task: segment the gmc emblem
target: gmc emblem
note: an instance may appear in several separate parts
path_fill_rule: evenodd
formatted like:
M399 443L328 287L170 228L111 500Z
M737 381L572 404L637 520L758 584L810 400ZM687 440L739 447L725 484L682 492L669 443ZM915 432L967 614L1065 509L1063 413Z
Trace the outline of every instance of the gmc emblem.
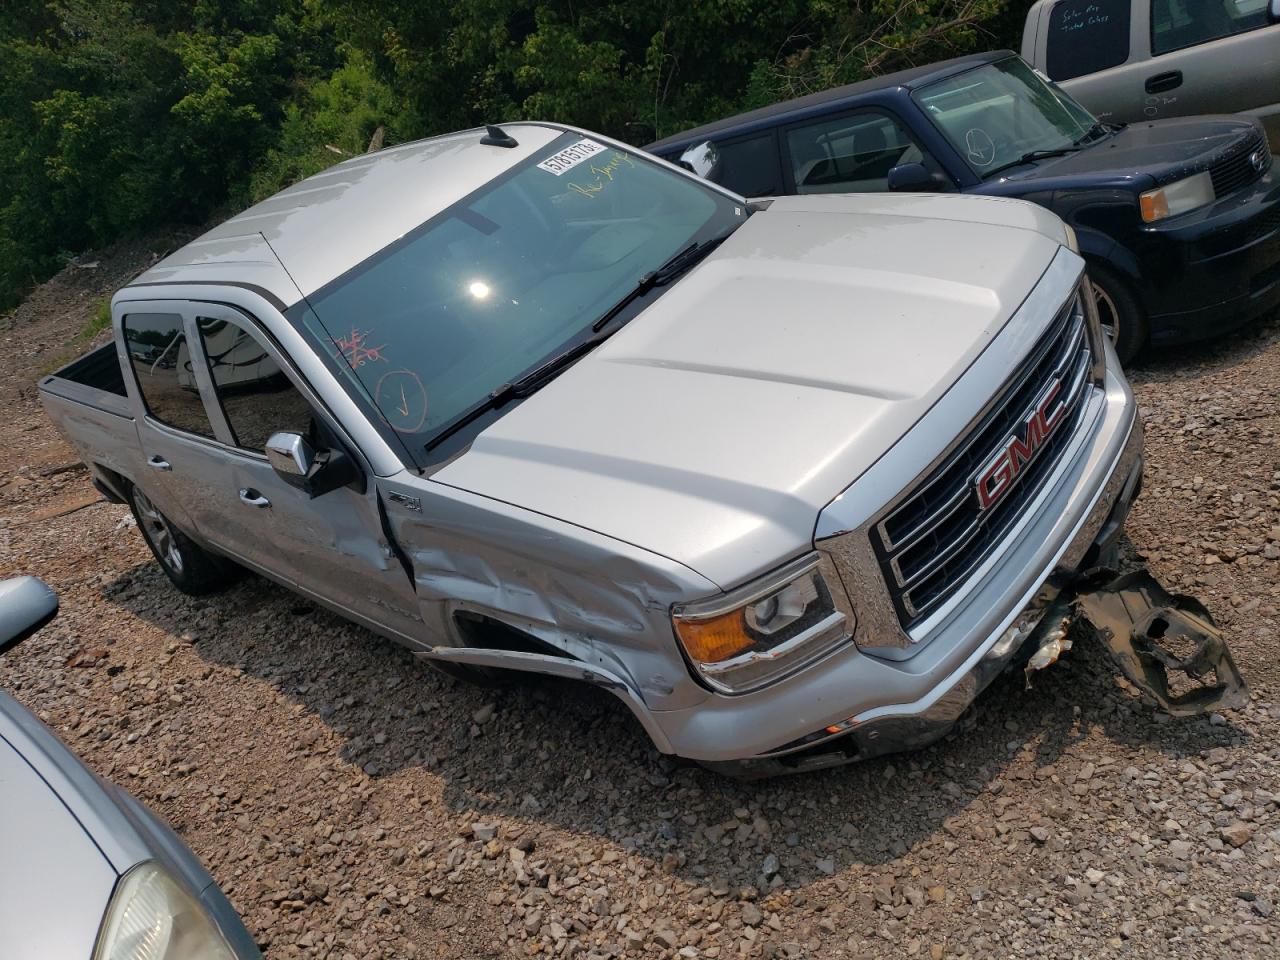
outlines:
M1049 437L1062 420L1065 410L1065 403L1060 397L1062 382L1056 377L1048 385L1016 433L1007 438L993 457L983 467L974 481L981 512L989 509L1002 499L1022 472L1036 457Z

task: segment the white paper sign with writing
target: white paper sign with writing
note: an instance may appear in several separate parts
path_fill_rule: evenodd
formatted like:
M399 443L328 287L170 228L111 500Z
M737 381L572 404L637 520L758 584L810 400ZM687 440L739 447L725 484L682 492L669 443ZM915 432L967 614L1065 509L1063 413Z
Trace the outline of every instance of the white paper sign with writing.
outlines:
M584 138L558 152L541 162L536 166L557 176L561 175L586 160L600 153L605 152L608 148L603 145Z

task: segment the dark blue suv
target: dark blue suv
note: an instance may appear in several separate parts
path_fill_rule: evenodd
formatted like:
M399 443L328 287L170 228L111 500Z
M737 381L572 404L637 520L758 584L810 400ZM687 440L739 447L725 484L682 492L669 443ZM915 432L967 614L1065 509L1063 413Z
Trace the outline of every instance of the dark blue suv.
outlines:
M1102 317L1123 360L1131 359L1145 343L1174 345L1223 333L1280 304L1280 182L1261 126L1234 116L1192 117L1122 125L1104 124L1010 51L1002 51L955 59L821 92L705 125L648 145L652 153L695 170L746 196L879 191L957 191L1028 200L1052 209L1074 229L1091 274Z

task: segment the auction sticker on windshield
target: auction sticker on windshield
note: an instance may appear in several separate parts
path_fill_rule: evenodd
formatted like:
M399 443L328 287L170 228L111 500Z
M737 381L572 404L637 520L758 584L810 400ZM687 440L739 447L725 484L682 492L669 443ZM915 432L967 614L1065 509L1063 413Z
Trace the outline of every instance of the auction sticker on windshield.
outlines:
M537 164L538 167L555 175L559 176L591 157L608 150L606 146L584 138L560 151Z

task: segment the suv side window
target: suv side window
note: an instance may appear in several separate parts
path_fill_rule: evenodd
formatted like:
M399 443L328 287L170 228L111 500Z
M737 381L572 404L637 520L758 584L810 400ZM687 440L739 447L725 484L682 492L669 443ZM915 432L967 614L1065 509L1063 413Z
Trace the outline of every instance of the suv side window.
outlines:
M774 134L770 132L734 141L717 143L722 169L717 181L724 186L746 197L768 196L783 193Z
M1267 0L1152 0L1152 55L1159 55L1266 26L1268 22Z
M943 171L934 158L917 145L902 125L884 113L864 111L794 127L786 132L787 150L797 194L847 192L887 192L889 171L900 163L923 163L931 173L939 174Z
M1046 55L1046 71L1053 81L1064 81L1119 66L1128 60L1130 45L1131 0L1112 1L1102 0L1065 0L1053 7L1049 22Z
M236 323L222 318L197 317L197 323L218 399L240 448L261 453L270 435L282 429L310 435L312 414L309 404L254 335Z
M206 411L195 376L181 316L176 314L129 314L123 318L123 330L128 356L148 413L156 420L169 426L210 439L215 435Z

